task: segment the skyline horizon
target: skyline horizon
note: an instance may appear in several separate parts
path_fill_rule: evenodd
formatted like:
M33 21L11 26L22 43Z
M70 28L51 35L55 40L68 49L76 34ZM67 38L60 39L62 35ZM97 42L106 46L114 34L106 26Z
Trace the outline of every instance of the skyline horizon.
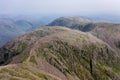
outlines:
M50 0L52 1L47 0L41 1L43 0L35 0L37 1L31 0L9 0L11 1L7 0L0 0L0 15L4 14L19 15L34 15L38 14L43 15L72 15L100 15L104 14L109 15L119 15L120 17L120 8L119 10L120 4L119 6L120 1L119 0L113 1L115 0L105 0L101 1L93 0L90 1L84 0L85 1L81 0L70 0L72 1L65 0L67 1L61 0Z

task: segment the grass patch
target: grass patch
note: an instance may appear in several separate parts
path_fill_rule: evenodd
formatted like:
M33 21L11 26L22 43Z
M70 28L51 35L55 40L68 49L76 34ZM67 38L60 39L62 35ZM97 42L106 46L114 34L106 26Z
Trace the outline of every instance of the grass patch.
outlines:
M11 78L8 80L20 80L16 78L15 78Z
M28 73L25 73L21 74L17 72L4 68L0 70L4 71L2 72L6 72L10 74L8 75L19 77L28 79L33 80L35 80L35 78Z
M26 67L20 67L23 69L28 71L37 76L41 79L44 80L59 80L57 79L56 78L51 76L47 74L42 73L41 74L39 70L35 71L37 70L32 70ZM38 71L39 71L39 72L38 73Z
M36 62L35 56L31 56L30 58L30 62L31 62L37 65L37 60Z
M1 76L0 74L0 80L3 78L2 74Z

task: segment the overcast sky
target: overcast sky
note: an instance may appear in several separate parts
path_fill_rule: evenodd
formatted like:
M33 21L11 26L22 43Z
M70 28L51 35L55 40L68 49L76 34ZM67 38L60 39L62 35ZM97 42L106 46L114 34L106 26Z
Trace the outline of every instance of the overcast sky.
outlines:
M85 15L94 14L110 14L119 15L120 13L120 0L0 0L0 14L81 14L79 15L87 14Z

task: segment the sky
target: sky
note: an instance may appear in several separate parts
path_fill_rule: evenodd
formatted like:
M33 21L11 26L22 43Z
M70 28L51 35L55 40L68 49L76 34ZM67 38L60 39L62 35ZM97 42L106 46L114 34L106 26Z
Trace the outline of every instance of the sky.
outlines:
M68 14L77 15L75 14L83 15L100 14L108 14L119 15L120 13L120 0L0 0L0 14Z

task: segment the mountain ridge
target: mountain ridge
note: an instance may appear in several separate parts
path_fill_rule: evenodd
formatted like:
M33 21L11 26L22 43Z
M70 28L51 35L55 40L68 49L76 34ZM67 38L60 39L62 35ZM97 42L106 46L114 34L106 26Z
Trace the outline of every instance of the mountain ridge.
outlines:
M79 79L86 80L118 80L120 79L119 74L119 65L119 59L120 59L117 55L117 54L108 44L97 38L89 33L82 32L77 30L73 30L69 28L61 27L55 26L57 27L48 27L36 30L28 33L19 37L8 43L1 48L0 49L0 60L1 65L8 65L8 66L0 68L0 79L4 80L8 78L9 79L13 78L21 80L23 79L26 80L28 79L33 80L38 80L40 79L45 80L49 79L50 80L81 80Z
M60 19L62 21L66 23L64 23L64 27L69 27L70 28L79 30L84 32L88 32L100 39L106 42L107 43L118 52L119 56L120 55L119 51L120 52L119 46L120 38L119 39L120 36L117 34L120 34L119 32L120 30L120 24L118 24L107 22L98 22L92 21L89 23L86 22L86 24L82 24L78 23L76 25L76 23L73 25L67 25L69 24L74 22L75 21L69 22L69 21L68 19L68 23L63 20L65 19ZM47 25L51 26L59 26L63 25L63 24L59 22L59 19L59 18L57 19L58 21L55 20L51 23ZM75 16L74 18L76 18Z

